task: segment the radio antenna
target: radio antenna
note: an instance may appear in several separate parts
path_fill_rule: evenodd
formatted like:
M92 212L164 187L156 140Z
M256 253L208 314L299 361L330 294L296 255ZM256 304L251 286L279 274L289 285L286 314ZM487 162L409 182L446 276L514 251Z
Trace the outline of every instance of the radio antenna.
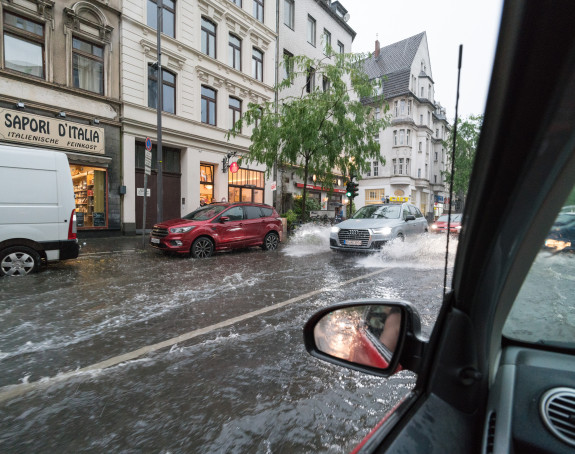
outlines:
M456 140L457 136L458 114L459 93L461 68L462 64L462 51L463 47L460 43L459 49L458 68L455 114L451 162L451 169L449 193L449 204L447 228L447 236L445 260L443 295L443 302L445 300L447 285L447 274L448 266L449 246L450 232L453 197L453 186L454 178L455 160Z

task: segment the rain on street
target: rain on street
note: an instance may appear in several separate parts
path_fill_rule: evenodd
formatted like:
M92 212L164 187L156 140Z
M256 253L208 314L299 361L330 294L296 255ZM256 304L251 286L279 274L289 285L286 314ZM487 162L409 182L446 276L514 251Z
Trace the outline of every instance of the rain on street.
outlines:
M302 339L302 325L316 310L337 302L362 298L395 298L412 302L421 315L423 335L429 335L441 304L446 238L433 235L387 246L382 252L367 256L333 253L329 248L329 227L305 225L274 253L256 249L218 254L205 260L165 256L154 250L139 247L108 253L89 249L98 239L87 240L79 259L50 266L40 273L22 278L4 278L0 283L0 367L0 451L5 452L155 452L234 453L349 452L415 383L416 376L406 371L386 379L366 375L317 360L306 353ZM457 241L451 241L450 250L455 252Z

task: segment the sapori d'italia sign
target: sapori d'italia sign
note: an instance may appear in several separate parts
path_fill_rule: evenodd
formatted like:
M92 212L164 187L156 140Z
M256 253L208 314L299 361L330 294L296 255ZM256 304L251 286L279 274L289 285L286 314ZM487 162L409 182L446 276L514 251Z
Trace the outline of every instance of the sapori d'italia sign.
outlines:
M0 109L0 140L51 147L68 150L101 154L105 154L104 128L91 126L43 116L5 109Z

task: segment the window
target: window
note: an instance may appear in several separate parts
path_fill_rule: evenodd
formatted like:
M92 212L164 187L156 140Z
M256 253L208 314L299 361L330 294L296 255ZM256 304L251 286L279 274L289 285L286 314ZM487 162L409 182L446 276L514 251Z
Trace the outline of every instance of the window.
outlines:
M264 203L264 190L265 172L258 171L241 168L235 173L228 172L228 200L230 203L243 201L244 202L251 202Z
M405 115L406 103L406 102L403 98L400 102L400 113L402 116Z
M106 192L107 182L107 171L103 168L74 165L70 165L70 170L72 174L72 179L74 187L77 227L81 228L92 227L107 227L107 196Z
M163 0L162 5L162 23L161 32L171 37L175 37L175 2L172 0ZM158 5L156 0L147 0L147 25L157 30Z
M407 105L407 115L410 116L411 116L412 102L411 100L408 100Z
M230 33L229 38L229 65L241 72L241 40Z
M403 172L404 158L399 158L398 174L403 174Z
M329 80L327 76L324 75L322 78L322 88L324 92L328 91L329 90L331 85Z
M324 54L328 55L328 49L331 48L331 33L326 29L324 29Z
M42 24L17 16L6 11L4 14L4 67L13 70L41 78L45 78L44 67L44 28Z
M422 150L422 143L423 142L419 141L418 148L418 152L420 152L421 154Z
M436 137L439 137L439 129L436 129Z
M381 117L381 113L380 108L376 108L375 115L376 120L379 120Z
M394 115L397 117L399 114L399 103L396 99L396 101L394 101Z
M242 0L229 0L237 6L241 8L242 8Z
M306 83L306 91L307 93L311 93L315 88L315 69L311 67L309 67L307 72Z
M405 130L404 129L400 129L399 140L400 145L404 145L405 134Z
M418 178L421 178L421 168L418 168Z
M262 23L264 20L264 0L253 0L253 16Z
M397 130L394 130L393 133L393 145L396 146L398 145L398 143Z
M104 95L104 48L79 39L74 37L72 40L73 53L72 54L73 66L72 70L74 87Z
M397 173L397 159L393 159L392 161L393 165L393 174L396 175Z
M293 30L294 28L294 0L284 0L284 24Z
M200 197L209 202L210 204L214 197L214 166L209 164L200 164Z
M175 114L176 92L176 75L167 70L162 69L162 110L166 112ZM150 64L148 67L148 107L157 108L158 79L157 75L158 71Z
M210 21L202 17L201 34L201 49L203 53L213 58L216 58L216 25Z
M373 177L378 176L378 161L373 161Z
M202 86L201 91L201 119L202 123L210 124L216 126L216 91L206 86Z
M255 117L254 127L257 128L258 128L261 122L261 118L263 117L263 109L260 107L257 112L258 112L256 118Z
M421 96L423 99L424 95L424 87L421 87Z
M423 125L423 114L420 114L420 125Z
M253 47L252 62L252 75L256 80L263 81L263 53L259 50Z
M338 40L337 46L338 44L338 51L340 54L344 54L345 52L344 44L339 41Z
M371 175L371 166L366 172L366 177L370 177Z
M240 119L241 115L241 100L230 96L229 101L229 116L230 122L229 126L231 130L236 122Z
M410 145L411 141L410 143L410 131L408 128L406 138L406 145Z
M381 203L382 198L385 196L385 190L383 189L370 189L365 191L365 198L366 196L365 203L368 204L376 204Z
M427 112L427 125L430 126L431 124L431 113L429 112Z
M437 163L438 159L438 152L435 152L435 160Z
M293 71L293 54L292 54L284 49L283 57L284 61L284 79L288 78L292 75Z
M434 183L437 183L437 175L434 175Z
M307 32L307 41L314 46L316 45L316 22L314 18L308 15Z

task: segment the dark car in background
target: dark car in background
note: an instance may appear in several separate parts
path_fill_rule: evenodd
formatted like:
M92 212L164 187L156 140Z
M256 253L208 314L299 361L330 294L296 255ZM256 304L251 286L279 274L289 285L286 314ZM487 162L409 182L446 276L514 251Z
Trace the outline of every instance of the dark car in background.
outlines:
M154 248L167 252L189 255L195 258L207 258L217 251L261 246L265 250L273 250L277 249L282 239L283 228L281 218L273 207L263 204L239 202L241 203L217 203L204 206L183 217L164 221L155 225L151 233L149 244Z
M393 240L403 241L405 238L428 232L428 223L419 209L410 203L384 203L367 205L361 208L350 218L332 227L330 237L330 248L337 251L370 252L377 251L386 243Z

